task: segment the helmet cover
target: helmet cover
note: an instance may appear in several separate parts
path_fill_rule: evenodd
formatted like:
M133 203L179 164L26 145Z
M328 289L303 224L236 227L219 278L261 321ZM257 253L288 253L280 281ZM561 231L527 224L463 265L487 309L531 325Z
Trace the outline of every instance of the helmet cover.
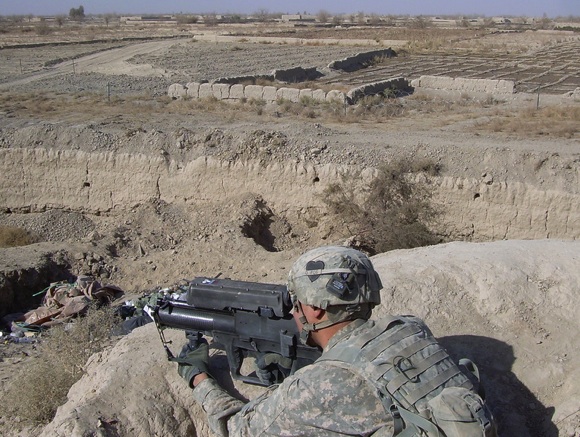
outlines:
M309 251L299 257L290 270L287 285L288 290L292 298L308 305L324 309L334 306L352 306L353 310L362 304L370 304L371 308L380 303L380 291L382 287L381 281L370 260L364 253L352 248L340 246L324 246Z

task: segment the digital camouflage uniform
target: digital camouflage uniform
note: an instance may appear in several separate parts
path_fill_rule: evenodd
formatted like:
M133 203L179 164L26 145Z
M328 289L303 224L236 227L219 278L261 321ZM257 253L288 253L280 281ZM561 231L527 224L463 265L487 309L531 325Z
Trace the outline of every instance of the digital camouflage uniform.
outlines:
M296 261L289 273L287 288L294 305L299 309L303 304L326 311L324 319L315 318L311 324L302 310L297 313L302 339L305 343L311 332L320 331L341 322L351 321L331 337L319 359L289 377L281 384L245 405L231 396L211 379L202 381L194 390L194 396L206 411L211 429L221 436L375 436L392 435L395 429L409 435L424 435L423 430L429 431L429 435L437 435L442 431L451 436L496 436L495 424L483 400L478 396L471 380L451 359L421 320L411 316L385 317L375 322L368 319L374 306L380 303L381 280L367 256L357 250L335 246L325 246L308 251Z
M374 388L362 378L349 370L338 367L328 362L318 361L294 373L278 386L273 387L261 396L246 404L232 397L212 379L203 380L194 390L194 397L202 406L207 415L211 429L219 436L334 436L338 435L367 436L386 426L382 431L391 430L391 417L386 412ZM354 321L334 335L326 347L325 352L340 349L373 326L375 322L359 319Z

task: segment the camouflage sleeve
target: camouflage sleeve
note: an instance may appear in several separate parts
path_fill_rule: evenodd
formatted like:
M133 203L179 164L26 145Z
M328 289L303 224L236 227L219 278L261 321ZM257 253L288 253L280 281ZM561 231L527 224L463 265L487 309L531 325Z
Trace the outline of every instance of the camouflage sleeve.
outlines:
M283 384L246 404L238 413L229 418L228 427L230 436L284 436L305 435L328 436L343 434L350 435L369 435L385 425L390 426L389 420L380 401L368 383L348 370L320 363L316 363L301 370L285 380Z
M194 399L200 404L207 415L209 425L211 430L217 435L221 437L228 437L227 422L230 417L240 411L245 403L235 398L228 393L214 380L209 378L198 384L193 391Z

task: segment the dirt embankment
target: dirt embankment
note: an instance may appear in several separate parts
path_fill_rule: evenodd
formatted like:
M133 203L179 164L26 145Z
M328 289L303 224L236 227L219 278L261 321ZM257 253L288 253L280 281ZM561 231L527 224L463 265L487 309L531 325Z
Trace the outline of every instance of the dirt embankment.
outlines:
M390 313L419 315L425 319L453 356L471 358L479 366L488 399L499 422L501 436L538 436L577 435L580 430L578 375L577 361L580 355L576 342L579 325L574 310L579 304L576 290L580 284L580 261L577 242L549 241L512 241L490 243L456 243L404 251L396 251L374 257L373 261L384 283L381 306L375 310L375 318ZM209 432L202 412L177 374L174 364L167 362L154 326L150 324L135 331L111 349L94 357L89 364L87 374L70 390L68 402L60 408L54 421L42 431L46 434L64 436L96 431L100 428L123 435L149 436L155 434L208 436ZM233 385L227 371L227 362L219 350L212 347L212 370L222 383L243 398L255 398L263 389L239 383ZM179 346L183 341L183 333L170 330L169 337ZM250 364L243 372L253 370Z
M4 141L12 147L0 149L4 177L0 182L2 206L14 212L38 212L53 208L121 217L140 205L155 200L177 205L187 209L203 203L231 203L242 192L259 194L271 208L295 226L306 219L318 223L324 216L324 206L321 196L326 186L340 181L340 173L352 173L378 164L377 155L382 154L380 160L398 157L436 162L443 170L439 176L429 177L428 182L433 189L435 202L443 208L439 232L452 238L464 237L476 241L512 238L578 238L580 234L580 219L578 183L580 179L580 162L576 153L565 150L573 141L563 140L557 155L537 141L497 141L493 138L462 137L469 145L460 141L456 132L439 132L426 138L422 132L407 133L403 139L398 132L380 132L369 132L356 126L323 128L316 124L269 124L270 130L262 130L258 124L223 128L196 127L180 128L175 122L168 130L154 129L137 131L128 138L104 126L70 127L46 124L15 130L4 129ZM64 146L82 140L83 146L71 148ZM31 149L28 144L43 144Z

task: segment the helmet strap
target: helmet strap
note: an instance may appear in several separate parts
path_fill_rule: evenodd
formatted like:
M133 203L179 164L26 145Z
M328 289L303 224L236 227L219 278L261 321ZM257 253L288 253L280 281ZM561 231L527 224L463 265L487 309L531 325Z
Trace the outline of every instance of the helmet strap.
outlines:
M342 321L336 321L326 320L319 323L309 323L306 318L303 310L302 309L302 305L299 301L298 304L300 307L300 313L299 320L302 325L302 329L300 335L300 340L306 345L311 332L315 332L320 330L334 325Z

